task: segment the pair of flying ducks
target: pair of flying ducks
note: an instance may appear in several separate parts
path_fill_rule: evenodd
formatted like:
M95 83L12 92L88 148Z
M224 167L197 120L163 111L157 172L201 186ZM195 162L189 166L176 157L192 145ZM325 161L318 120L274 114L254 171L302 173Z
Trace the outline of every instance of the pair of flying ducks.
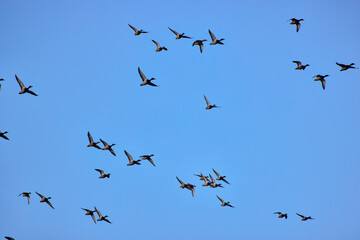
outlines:
M208 178L208 176L204 176L201 172L200 175L194 174L196 176L200 177L200 180L203 180L205 183L201 186L211 186L212 188L221 187L222 187L221 184L216 184L215 180L213 178L210 173L209 175L211 179L211 182ZM226 182L224 183L231 184L224 178L227 176L221 176L218 172L213 169L212 169L213 171L217 176L216 180Z
M137 165L141 165L140 161L144 160L148 160L154 167L155 165L151 157L155 155L153 154L147 155L143 155L139 157L142 158L138 160L134 160L132 156L125 150L124 151L124 152L126 155L129 161L130 162L126 165L128 166Z
M315 219L310 216L306 217L300 214L296 213L296 214L302 218L301 221L302 221L312 220ZM273 214L278 214L278 218L283 218L287 219L287 213L284 213L284 214L280 212L276 212Z
M90 215L92 218L95 224L96 224L96 222L94 214L96 212L98 214L98 218L97 221L105 221L111 224L111 222L107 219L105 219L109 216L105 215L107 216L102 216L102 214L98 211L96 207L95 206L93 211L88 209L82 208L80 208L86 211L85 215Z
M97 145L100 142L94 142L94 141L89 131L88 134L89 143L87 147L94 147L98 149L105 150L109 150L115 157L116 155L113 149L111 148L116 144L113 144L109 145L108 143L101 139L99 140L103 143L104 147L102 148Z
M35 193L40 197L41 197L40 203L41 202L46 202L50 207L54 209L54 208L50 202L50 201L48 200L52 198L50 197L47 198L37 192ZM27 197L28 203L29 205L30 203L30 196L31 192L24 192L18 195L20 196Z

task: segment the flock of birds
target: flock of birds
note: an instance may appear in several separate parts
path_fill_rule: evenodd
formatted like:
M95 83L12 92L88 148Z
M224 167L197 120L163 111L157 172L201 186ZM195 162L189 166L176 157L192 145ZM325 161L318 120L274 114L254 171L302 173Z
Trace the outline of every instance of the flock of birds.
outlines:
M210 173L209 176L194 174L204 182L203 187L210 186L210 188L224 188L221 184L216 183L216 181L222 181L228 184L231 184L224 178L227 176L222 176L212 168L217 177L215 180ZM116 156L115 152L112 148L115 144L110 145L101 138L99 143L94 141L89 131L88 136L89 143L87 147L93 147L100 150L108 150L112 155ZM140 159L136 160L125 150L123 151L127 157L129 162L126 166L141 165L141 161L146 160L150 162L154 167L155 165L153 159L154 154L140 156ZM111 223L107 218L107 215L103 216L95 206L93 211L85 208L80 208L86 212L85 215L91 216L95 224L98 221L104 221ZM31 91L32 86L26 87L17 75L14 76L20 87L20 91L19 94L23 94L28 93L35 96L39 96L35 92ZM155 78L148 79L138 66L138 72L142 81L141 86L149 85L155 87L159 86L152 82ZM190 190L194 198L195 192L195 185L188 183L186 184L176 176L176 178L180 184L180 188ZM36 191L36 194L41 198L40 203L47 203L50 207L54 209L53 205L50 202L51 197L46 197ZM212 41L209 45L214 45L218 44L223 45L222 41L226 39L217 39L213 33L208 29ZM319 75L314 76L315 80L313 81L320 81L322 84L322 88L325 89L326 82L325 78L330 75ZM342 68L340 71L344 71L350 69L359 69L354 67L355 63L347 64L335 63ZM300 22L305 20L301 19L292 18L290 24L296 25L296 32L300 31ZM197 40L193 42L192 46L198 45L202 54L206 39L202 40ZM192 39L183 33L180 34L171 28L168 29L175 34L177 39L185 38L186 39ZM310 64L303 65L300 61L292 61L297 64L296 70L305 70ZM100 169L94 169L100 173L99 179L110 178L110 173L106 173ZM129 24L130 28L134 30L136 36L149 32L142 29L139 30ZM206 102L206 110L209 110L213 108L219 108L214 103L212 106L204 94L204 98ZM156 45L157 49L154 51L159 52L163 50L167 51L168 49L164 46L161 47L157 41L152 40ZM234 208L230 203L225 201L217 195L216 196L224 207L226 206ZM18 196L26 197L29 205L30 203L30 196L31 192L23 192ZM296 213L301 219L301 221L305 221L315 219L310 216L307 217L298 213ZM278 218L283 218L287 219L287 213L278 212L274 212L274 214L278 214ZM10 140L6 135L8 131L2 132L0 130L0 137L6 140ZM14 238L6 236L5 238L9 240L14 240ZM96 220L94 213L98 214L98 219ZM104 147L97 146L101 142ZM2 77L0 81L5 81ZM0 85L0 92L1 90L1 83Z

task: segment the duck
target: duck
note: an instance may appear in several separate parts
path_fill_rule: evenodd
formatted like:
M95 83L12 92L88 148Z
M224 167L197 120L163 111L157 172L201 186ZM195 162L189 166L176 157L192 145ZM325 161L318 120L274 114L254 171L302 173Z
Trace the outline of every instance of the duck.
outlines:
M124 151L124 152L126 155L129 161L130 162L126 165L128 166L137 165L141 165L140 161L142 160L133 160L132 156L125 150Z
M22 194L23 197L27 197L28 203L29 205L30 203L30 196L31 192L23 192L18 195L21 196Z
M143 155L139 157L143 160L148 160L154 167L155 165L151 157L155 155L153 154L149 155Z
M210 31L210 29L208 30L212 40L213 41L209 44L212 45L217 45L215 44L225 45L221 42L226 39L222 38L220 40L216 39L215 35Z
M169 27L168 26L169 30L170 30L176 35L176 39L187 38L187 39L191 39L192 38L184 35L185 33L180 34L174 30Z
M160 47L159 43L154 40L152 40L156 45L157 47L156 52L159 52L163 50L167 51L167 48L165 47Z
M201 186L211 186L212 182L209 181L207 177L206 175L206 177L201 174L201 175L203 179L201 180L204 180L204 184Z
M156 87L157 87L159 86L155 84L150 81L155 80L155 78L147 79L141 70L139 66L138 68L138 71L141 78L142 80L142 84L141 82L140 86L148 85Z
M287 218L287 213L284 214L280 212L274 212L274 214L278 214L278 218L283 218L283 216L286 220Z
M218 196L216 195L218 199L222 202L221 206L224 206L222 207L227 206L234 208L235 207L231 205L230 202L226 202Z
M203 42L208 40L205 39L203 40L197 40L193 42L192 46L197 45L200 47L200 51L202 54L203 48Z
M97 220L98 221L105 221L111 224L111 222L107 219L105 219L109 216L105 215L107 216L102 216L102 214L98 211L96 207L94 207L96 212L97 212L97 213L99 217Z
M352 63L348 65L344 64L343 64L336 62L337 65L341 67L341 70L339 71L344 71L350 68L355 69L360 69L352 66L356 64L354 63Z
M328 75L323 76L318 74L319 75L317 75L313 77L314 79L315 77L317 78L313 80L316 81L321 81L323 90L325 90L326 81L325 78L326 77L330 76Z
M216 182L212 176L211 175L210 173L209 175L212 182L210 186L211 188L215 188L219 187L223 188L224 187L220 184L216 184Z
M310 216L306 217L300 214L296 213L296 214L302 218L301 221L313 220L315 219Z
M98 177L102 179L105 178L110 178L110 173L106 174L105 174L103 170L99 169L94 169L100 173L100 177Z
M298 32L300 28L300 21L304 21L304 19L300 19L292 18L293 19L288 19L292 21L290 24L296 24L296 32Z
M81 209L86 211L85 215L90 215L92 218L95 224L96 224L96 220L94 214L95 210L93 211L92 211L88 209L82 208Z
M107 142L103 141L105 140L100 139L101 143L102 142L104 146L105 147L101 149L104 150L108 150L112 153L110 154L113 154L115 157L116 155L113 149L112 150L112 146L116 145L114 144L108 145Z
M5 139L8 140L10 139L6 136L4 135L8 133L7 131L3 132L0 131L0 137Z
M99 142L94 142L92 137L89 131L88 132L89 145L86 147L94 147L98 149L102 149L97 145Z
M231 184L226 180L225 179L226 176L221 176L218 172L213 169L212 168L213 171L217 176L216 180L218 180L221 181L219 180L226 182L224 183Z
M51 199L51 197L45 198L47 197L44 197L41 193L40 195L37 191L36 194L42 198L40 201L41 202L46 202L50 207L54 209L54 208L50 202L49 199Z
M29 89L33 87L31 86L30 86L26 88L23 83L17 76L16 74L15 77L21 89L22 90L18 93L21 94L28 93L35 96L39 96L37 94L30 90Z
M191 191L192 192L192 196L194 197L194 193L195 189L196 186L192 184L188 183L186 184L183 182L176 176L177 180L179 181L181 185L180 188L184 189L185 188Z
M142 34L140 33L149 33L147 32L142 30L144 29L138 30L134 27L129 24L128 24L130 27L131 28L135 31L135 35L134 33L135 36Z
M221 107L214 105L216 104L213 105L212 106L204 94L204 98L205 100L207 105L205 109L208 110L212 109L213 108L219 108Z
M303 64L299 61L292 61L292 62L297 64L297 68L296 66L295 70L305 70L306 67L311 65L307 64L305 65L301 65Z
M200 175L196 174L193 175L200 177L199 178L201 179L199 180L204 180L204 178L208 178L207 179L209 182L208 176L204 176L201 172Z

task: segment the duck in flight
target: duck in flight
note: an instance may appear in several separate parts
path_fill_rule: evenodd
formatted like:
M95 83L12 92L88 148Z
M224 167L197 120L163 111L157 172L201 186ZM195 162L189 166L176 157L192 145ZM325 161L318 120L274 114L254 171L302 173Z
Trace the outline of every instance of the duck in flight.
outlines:
M299 61L292 61L292 62L297 64L297 68L296 66L295 70L305 70L306 67L311 65L307 64L305 65L301 65L303 64Z
M149 33L147 32L142 30L144 29L138 30L134 27L129 24L128 24L130 27L131 28L135 31L135 35L134 33L135 36L142 34L140 33Z
M216 183L215 179L210 175L212 174L209 174L211 181L212 182L210 186L211 188L215 188L219 187L223 188L224 187L220 184L216 184Z
M278 214L278 218L283 218L287 219L287 213L284 214L280 212L276 212L273 214Z
M95 224L96 224L96 220L94 214L95 210L93 211L92 211L88 209L81 208L81 209L86 211L85 215L90 215L92 218Z
M102 149L97 145L99 142L94 142L92 137L89 131L88 133L89 145L86 147L94 147L98 149Z
M221 176L218 172L213 169L212 168L213 171L217 176L216 180L219 180L220 182L220 180L225 182L225 183L229 184L229 182L224 178L227 176Z
M344 71L350 68L353 69L360 69L352 66L356 64L354 63L352 63L348 65L344 64L343 64L336 62L337 65L341 67L341 70L339 71Z
M98 221L105 221L111 224L111 222L107 219L105 219L109 216L105 215L107 216L102 216L102 214L95 208L97 207L94 207L96 212L97 212L97 213L99 217L97 220Z
M192 38L184 35L185 33L180 34L174 30L169 27L168 26L169 30L170 30L176 35L176 39L187 38L187 39L191 39Z
M180 184L181 184L180 188L184 189L185 188L191 191L192 192L192 196L194 197L194 193L195 189L196 186L189 183L186 184L183 182L177 177L176 177Z
M102 179L105 178L110 178L110 173L106 174L105 174L103 170L99 169L94 169L100 173L100 177L98 177Z
M40 195L37 191L36 194L42 198L40 201L41 202L46 202L50 207L54 209L54 208L50 202L49 199L51 199L51 197L45 198L47 197L44 197L41 193Z
M216 39L215 35L210 31L210 29L208 30L211 37L212 41L210 44L210 45L214 45L218 44L223 45L222 41L226 39L222 38L220 40Z
M156 45L157 47L156 52L159 52L163 50L167 51L167 48L165 47L160 47L159 43L154 40L152 40Z
M143 160L148 160L154 167L155 165L151 157L155 155L153 154L149 155L143 155L139 157Z
M321 81L323 90L325 90L326 81L325 78L326 77L330 76L328 75L323 76L321 75L317 75L312 78L316 78L315 77L317 78L313 80L316 81Z
M234 208L230 203L231 202L226 202L222 199L216 195L218 199L222 202L221 206L224 206L222 207L227 206Z
M296 214L302 218L301 221L314 220L312 219L315 219L310 216L306 217L300 214L296 213Z
M200 51L202 54L203 50L203 46L204 48L203 42L208 40L205 39L203 40L198 40L194 41L194 44L193 42L192 46L197 45L200 47Z
M8 140L10 139L6 136L4 135L8 133L7 131L3 132L0 131L0 137L5 139Z
M205 109L208 110L214 108L219 108L219 106L214 105L216 104L213 105L212 106L204 94L204 98L206 102L207 106Z
M19 196L27 197L28 203L29 205L30 203L30 196L31 192L21 192L23 193L19 194Z
M29 89L33 87L31 86L30 86L26 88L23 83L17 76L16 74L15 77L21 89L22 90L18 93L21 94L28 93L34 95L34 96L38 96L37 94L30 90Z
M210 182L207 176L203 176L201 173L201 177L203 181L204 179L204 184L201 186L211 186L212 182Z
M288 20L290 21L291 20L291 23L289 24L295 24L296 26L296 32L298 32L300 28L300 21L304 21L304 19L299 19L293 18Z
M103 143L104 147L104 148L101 149L104 150L109 150L115 157L116 155L113 149L112 150L112 146L116 145L114 144L108 145L107 142L106 142L101 139L99 140Z
M130 154L125 150L124 151L124 152L126 155L129 161L130 162L126 165L128 166L137 165L141 165L140 161L142 160L134 160Z
M147 79L145 75L143 73L139 67L138 66L138 71L141 78L142 80L142 84L141 82L140 86L148 85L156 87L157 87L159 86L155 84L150 81L155 80L155 78Z

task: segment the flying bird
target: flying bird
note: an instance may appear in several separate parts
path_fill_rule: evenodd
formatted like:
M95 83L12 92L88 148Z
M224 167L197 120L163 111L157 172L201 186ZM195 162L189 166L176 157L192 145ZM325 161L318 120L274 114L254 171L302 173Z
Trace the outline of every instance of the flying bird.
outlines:
M213 171L217 176L216 180L220 180L225 182L225 183L229 184L230 183L226 180L225 179L226 176L222 176L217 172L213 169L212 168Z
M107 219L105 219L109 216L105 215L107 216L102 216L102 214L95 208L97 207L94 207L96 212L97 212L97 213L99 217L97 220L98 221L105 221L111 224L111 222Z
M94 169L100 173L100 177L98 177L102 179L105 178L110 178L110 173L106 174L105 174L103 170L99 169Z
M181 185L180 188L184 189L185 188L191 191L192 192L192 196L194 197L194 193L195 189L194 189L196 186L189 183L186 184L183 182L177 177L176 177L178 181L179 181Z
M29 205L30 203L30 196L31 192L24 192L18 195L21 196L22 194L23 197L27 197L28 203Z
M94 142L92 137L89 131L88 133L89 145L86 147L94 147L98 149L102 149L97 145L99 142Z
M210 182L208 178L206 177L208 176L203 176L201 173L201 177L203 181L204 179L204 184L201 186L211 186L212 182Z
M149 33L145 31L142 30L144 29L138 30L134 27L129 24L128 24L135 32L134 36L135 35L136 36L141 34L142 33Z
M194 41L194 44L193 42L192 46L197 45L200 47L200 52L202 53L204 45L203 44L204 41L208 41L205 39L203 40L198 40Z
M88 212L85 213L85 215L90 215L92 218L95 224L96 224L96 220L94 214L95 210L93 211L92 211L88 209L80 208Z
M305 70L306 67L311 65L307 64L305 65L301 65L303 64L299 61L292 61L292 62L297 64L297 68L296 66L295 70Z
M206 102L207 106L205 109L208 110L214 108L219 108L219 106L214 105L216 104L213 105L212 106L204 94L204 98Z
M224 187L220 184L216 184L216 181L215 180L211 175L210 173L209 175L212 182L210 186L212 188L220 187L222 188Z
M311 220L315 219L310 216L306 217L300 214L296 213L296 214L302 218L301 221L306 221L310 219Z
M151 157L155 155L153 154L149 155L143 155L139 157L143 160L148 160L154 167L155 165Z
M341 67L341 70L339 71L344 71L350 68L355 69L360 69L352 66L356 64L354 63L352 63L348 65L344 64L343 64L336 62L337 65Z
M287 218L287 213L284 214L280 212L276 212L273 214L278 214L278 218L283 218L284 216L286 220Z
M37 191L36 194L42 198L40 201L41 202L46 202L50 207L54 209L54 208L50 202L49 199L51 199L51 197L45 198L47 197L44 197L41 193L40 195Z
M170 31L171 30L176 36L176 39L186 38L190 39L192 38L184 35L185 33L180 34L172 29L168 27Z
M293 21L289 24L295 24L296 26L296 32L298 32L300 28L300 21L304 21L304 19L299 19L293 18L288 20L291 21L289 20Z
M114 144L108 145L107 142L106 142L101 139L99 140L103 143L104 147L104 148L101 149L104 150L109 150L115 157L116 155L113 149L112 150L112 146L116 145Z
M0 131L0 137L5 139L8 140L10 139L6 136L4 135L8 133L7 131L3 132Z
M165 47L160 47L159 43L154 40L152 40L156 45L157 47L156 52L159 52L163 50L167 51L167 48Z
M140 86L148 85L156 87L158 86L150 81L155 80L155 78L147 79L139 67L138 66L138 71L141 78L142 80L142 84L141 82Z
M35 96L39 96L33 92L34 91L28 90L33 87L31 86L30 86L26 88L23 83L17 76L16 74L15 77L21 89L22 90L18 93L21 94L28 93L33 95Z
M216 39L215 35L210 31L210 29L208 30L211 37L212 41L210 44L210 45L214 45L218 44L223 45L222 41L226 39L222 38L220 40Z
M227 206L234 208L230 203L231 202L226 202L222 199L216 195L218 199L222 202L221 206L224 206L222 207Z
M126 155L129 161L130 162L126 165L128 166L137 165L141 165L140 161L142 160L133 160L132 156L125 150L124 151L124 152Z
M316 81L321 81L322 87L324 91L325 89L326 82L325 77L326 77L330 76L328 75L323 76L321 75L317 75L312 78L316 78L315 77L317 78L313 80Z

